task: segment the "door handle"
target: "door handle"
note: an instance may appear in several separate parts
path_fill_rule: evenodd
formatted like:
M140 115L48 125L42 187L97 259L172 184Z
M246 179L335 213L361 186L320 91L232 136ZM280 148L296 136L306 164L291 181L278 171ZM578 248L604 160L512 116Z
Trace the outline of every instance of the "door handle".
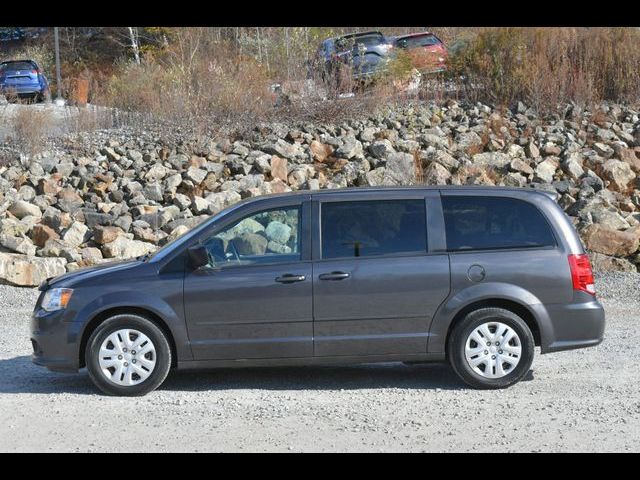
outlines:
M321 280L342 280L350 277L350 274L345 272L335 271L330 273L320 274L318 278Z
M285 274L283 274L283 275L276 278L275 281L281 283L292 283L304 281L306 279L305 275Z

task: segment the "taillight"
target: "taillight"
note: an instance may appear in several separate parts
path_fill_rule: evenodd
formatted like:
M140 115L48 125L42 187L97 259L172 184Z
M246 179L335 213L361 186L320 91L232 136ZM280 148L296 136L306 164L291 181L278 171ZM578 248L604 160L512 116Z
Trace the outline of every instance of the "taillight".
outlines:
M33 74L38 74L39 72L39 71L35 69L30 72Z
M573 289L583 291L592 295L595 295L595 291L594 278L589 258L587 254L570 254L568 257L572 277Z

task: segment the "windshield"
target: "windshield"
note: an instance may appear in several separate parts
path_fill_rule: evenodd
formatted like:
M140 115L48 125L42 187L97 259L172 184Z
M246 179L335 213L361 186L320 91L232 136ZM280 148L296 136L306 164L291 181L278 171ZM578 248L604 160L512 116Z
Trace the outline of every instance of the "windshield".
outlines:
M426 46L438 45L441 43L439 39L431 34L426 35L401 38L396 42L400 47L405 48L428 47Z

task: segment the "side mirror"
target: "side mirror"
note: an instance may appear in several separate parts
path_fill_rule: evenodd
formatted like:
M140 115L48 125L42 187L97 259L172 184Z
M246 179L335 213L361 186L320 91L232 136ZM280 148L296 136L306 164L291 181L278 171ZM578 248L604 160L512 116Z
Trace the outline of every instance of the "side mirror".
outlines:
M208 265L209 261L208 253L206 247L199 245L189 247L188 252L191 267L195 270L204 266Z

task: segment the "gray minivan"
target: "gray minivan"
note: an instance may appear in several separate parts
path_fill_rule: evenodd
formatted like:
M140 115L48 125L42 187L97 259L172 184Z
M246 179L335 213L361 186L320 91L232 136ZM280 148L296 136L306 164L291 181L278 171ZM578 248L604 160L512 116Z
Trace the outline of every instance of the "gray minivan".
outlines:
M151 255L124 262L103 264L63 275L43 283L30 326L34 362L55 371L77 371L85 366L95 384L104 392L117 395L142 395L159 387L171 369L253 366L448 361L463 381L475 388L504 388L520 380L529 372L536 345L544 353L598 345L604 336L604 310L596 299L590 263L575 229L551 193L539 190L488 187L404 187L306 191L247 199L218 214Z

